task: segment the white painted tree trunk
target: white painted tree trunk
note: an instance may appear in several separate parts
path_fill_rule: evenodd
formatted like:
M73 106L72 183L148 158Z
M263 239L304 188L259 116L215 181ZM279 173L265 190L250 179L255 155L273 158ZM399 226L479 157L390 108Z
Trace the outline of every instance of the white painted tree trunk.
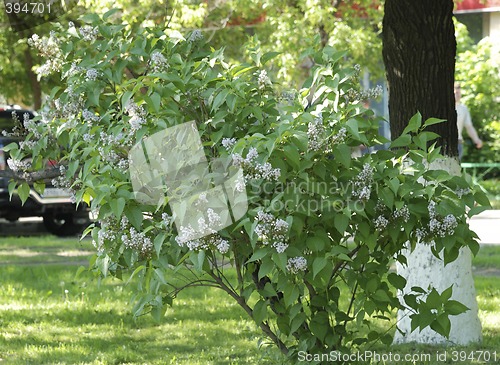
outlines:
M452 344L463 345L482 342L481 324L478 315L478 307L472 273L472 256L469 248L463 248L457 260L445 266L443 261L436 258L432 253L428 245L418 244L412 253L408 250L404 253L407 258L408 266L397 265L398 274L402 275L408 281L404 291L400 295L400 301L404 301L402 295L409 292L411 287L416 286L426 289L430 286L435 288L440 293L453 284L453 294L452 299L457 300L471 309L459 316L450 316L451 324L450 335L448 339L440 335L429 327L421 331L417 328L414 332L411 332L411 322L409 311L398 311L398 327L402 333L396 331L394 343L408 343L413 342L425 344ZM455 175L460 173L460 167L456 159L448 158L431 164L430 168L446 170Z

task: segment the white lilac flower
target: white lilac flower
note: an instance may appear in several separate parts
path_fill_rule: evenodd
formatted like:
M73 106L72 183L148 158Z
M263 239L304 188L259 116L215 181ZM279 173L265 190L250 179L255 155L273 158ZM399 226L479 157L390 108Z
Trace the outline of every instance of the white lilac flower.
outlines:
M97 71L93 68L87 69L85 79L88 81L95 81L99 75Z
M220 227L222 224L220 216L211 208L210 207L207 211L207 214L209 222L210 227Z
M63 58L62 53L59 47L59 41L56 36L54 32L50 32L49 37L44 37L40 38L37 34L33 34L28 40L28 45L31 47L36 48L41 56L45 59L45 63L36 69L36 73L40 76L46 76L54 72L60 71L63 64Z
M267 162L263 163L263 164L256 162L258 155L256 148L252 147L247 154L247 155L244 159L239 153L233 153L231 156L233 165L239 167L243 168L245 175L244 174L245 179L264 179L277 181L281 175L281 170L278 168L272 168L271 164Z
M84 68L79 66L74 62L71 65L70 69L68 70L64 76L67 78L70 77L77 75L84 71Z
M223 138L221 143L224 148L229 151L235 144L236 143L236 139L234 138Z
M365 162L363 169L353 181L353 188L352 195L358 198L363 201L365 201L369 199L371 195L371 186L373 182L373 171L374 173L373 167L369 164Z
M123 171L124 171L128 170L129 166L129 162L128 159L124 159L122 158L116 163L117 167Z
M270 85L271 83L271 82L270 78L269 78L266 70L261 70L259 74L258 72L258 79L259 89L261 89L265 88L266 85Z
M169 228L172 222L172 218L168 213L165 212L161 214L162 224L165 228Z
M222 239L221 238L216 246L218 251L222 254L228 253L230 246L227 240Z
M146 122L146 120L137 116L133 116L129 121L130 126L132 131L136 131L140 129Z
M294 274L296 274L307 269L307 259L301 256L296 256L298 257L289 258L287 262L286 269L290 272Z
M100 118L92 112L87 109L85 109L84 111L83 109L82 116L83 120L88 123L93 123L99 121Z
M17 172L23 172L29 170L31 167L31 162L27 160L19 161L20 160L15 160L11 158L7 158L7 164L12 171Z
M442 224L442 229L449 235L453 235L454 233L454 231L458 224L456 217L451 214L448 214L448 215L444 217Z
M19 144L19 148L22 150L30 151L37 145L37 141L31 140L29 141L20 141Z
M134 227L130 227L128 233L122 234L121 239L123 244L126 248L136 250L145 256L149 256L153 250L153 243L151 239L143 232L138 232Z
M426 236L427 238L428 232L423 228L417 228L416 231L416 236L419 241L423 242L423 240Z
M275 242L273 245L273 246L276 250L279 253L283 253L288 248L288 244L286 244L282 242Z
M430 218L434 218L436 215L436 205L435 201L430 201L428 205L428 210L429 216Z
M385 229L388 225L389 223L388 219L381 215L377 217L374 223L375 225L376 230L381 231Z
M408 222L408 221L410 218L410 212L408 208L409 207L405 205L400 209L396 209L393 214L393 215L395 219L402 218L404 222Z
M282 253L288 248L288 244L286 243L289 224L285 221L283 219L275 218L272 214L259 211L256 217L257 224L256 225L254 231L259 241L261 241L263 245L270 245L275 248L278 253Z
M178 235L175 239L178 244L182 247L185 243L193 239L193 238L196 234L196 233L192 226L188 225L187 227L183 226L180 227L179 230L180 231Z
M200 30L196 29L198 30L194 30L190 35L187 41L192 43L203 39L203 34Z
M464 195L468 195L471 192L469 188L465 188L467 189L457 189L455 192L458 198L461 199Z
M308 123L308 129L307 133L308 139L308 149L313 151L317 151L321 149L321 148L325 142L325 137L324 139L325 132L323 124L322 118L317 117L312 121Z
M92 27L88 25L87 25L80 27L79 32L80 34L83 39L84 40L88 42L93 42L96 40L98 33L99 35L98 27Z
M195 201L195 205L208 204L209 202L208 203L206 192L201 192L203 193L200 193L196 202Z
M332 142L336 144L344 143L347 135L347 130L345 127L341 127L338 132L337 134L332 137Z
M251 147L248 152L246 157L245 160L246 163L250 163L254 161L258 156L258 153L256 148L255 147Z
M161 52L157 51L155 51L150 55L150 60L153 72L157 73L165 71L168 67L168 62Z

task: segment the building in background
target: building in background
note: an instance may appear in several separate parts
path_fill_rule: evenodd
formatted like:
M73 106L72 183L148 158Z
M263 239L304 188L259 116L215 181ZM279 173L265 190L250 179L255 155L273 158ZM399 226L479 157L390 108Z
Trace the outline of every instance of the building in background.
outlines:
M456 4L456 9L454 13L458 21L466 25L471 37L476 43L486 37L490 37L491 41L495 44L498 50L500 50L500 0L455 0Z

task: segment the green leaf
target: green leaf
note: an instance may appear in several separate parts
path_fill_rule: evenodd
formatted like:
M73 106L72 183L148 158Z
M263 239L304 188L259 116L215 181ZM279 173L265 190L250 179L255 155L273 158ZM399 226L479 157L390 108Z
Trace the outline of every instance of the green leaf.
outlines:
M335 160L339 161L341 164L347 168L349 168L351 164L351 153L352 153L351 149L348 145L344 144L342 144L334 146L333 151Z
M334 225L338 232L342 235L344 234L349 224L349 217L343 214L339 214L335 216L334 221Z
M316 257L313 262L312 266L313 272L313 280L319 272L325 267L327 263L327 259L324 257Z
M25 203L28 198L30 194L30 187L28 183L24 182L17 187L17 192L23 204Z
M246 262L247 264L261 259L266 256L269 252L269 249L265 248L261 248L256 251L255 251L248 261Z
M265 301L261 299L255 305L252 311L252 314L253 318L257 325L261 324L265 319L267 316L267 308L268 304L267 301Z
M139 207L136 206L132 207L128 207L124 212L126 216L130 222L136 229L140 230L142 225L143 217L143 213L142 211Z
M441 307L442 303L441 297L437 291L433 288L429 294L426 300L426 303L430 308L434 309L438 309Z
M121 218L125 205L126 202L124 198L121 197L116 199L111 200L109 204L110 204L111 209L116 218L119 219Z
M443 314L439 316L438 316L436 320L431 323L430 327L435 331L445 337L448 337L451 329L451 323L447 315Z
M229 89L223 89L222 91L218 93L216 97L214 99L211 110L212 112L217 111L222 104L226 99L227 96L229 92Z
M453 291L453 285L451 285L451 286L444 290L441 294L441 298L442 302L446 302L447 301L451 298Z
M405 278L402 276L395 273L390 273L388 276L388 280L396 289L403 290L405 287L407 282Z
M411 141L411 136L406 134L403 134L395 140L390 144L390 148L408 147L410 145Z
M281 54L281 52L277 52L273 51L272 52L268 52L262 55L261 60L262 66L270 60Z
M266 258L262 263L260 266L259 270L258 275L259 280L270 273L274 267L275 266L273 261L269 258Z
M313 317L309 325L311 331L319 340L323 341L328 331L329 325L329 318L327 313L323 311L313 315Z
M469 310L471 309L459 302L454 300L449 300L444 304L444 308L446 312L447 312L451 315L458 315L464 313Z
M323 250L325 246L325 242L323 238L318 236L314 236L307 239L306 244L308 248L315 252Z
M428 118L424 123L424 128L435 124L441 123L447 121L444 119L432 118Z
M416 132L421 127L422 123L422 115L418 112L414 115L413 115L408 124L405 128L402 133L402 135L406 135L410 133L411 132Z

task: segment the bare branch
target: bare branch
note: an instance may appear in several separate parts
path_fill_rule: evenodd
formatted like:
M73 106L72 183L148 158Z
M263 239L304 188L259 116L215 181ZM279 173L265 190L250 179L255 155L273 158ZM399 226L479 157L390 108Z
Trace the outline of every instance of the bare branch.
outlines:
M32 183L36 181L39 181L47 179L52 179L63 175L62 174L58 166L55 167L53 167L39 171L28 172L22 171L6 170L0 171L0 178L4 178L11 179L16 181Z

